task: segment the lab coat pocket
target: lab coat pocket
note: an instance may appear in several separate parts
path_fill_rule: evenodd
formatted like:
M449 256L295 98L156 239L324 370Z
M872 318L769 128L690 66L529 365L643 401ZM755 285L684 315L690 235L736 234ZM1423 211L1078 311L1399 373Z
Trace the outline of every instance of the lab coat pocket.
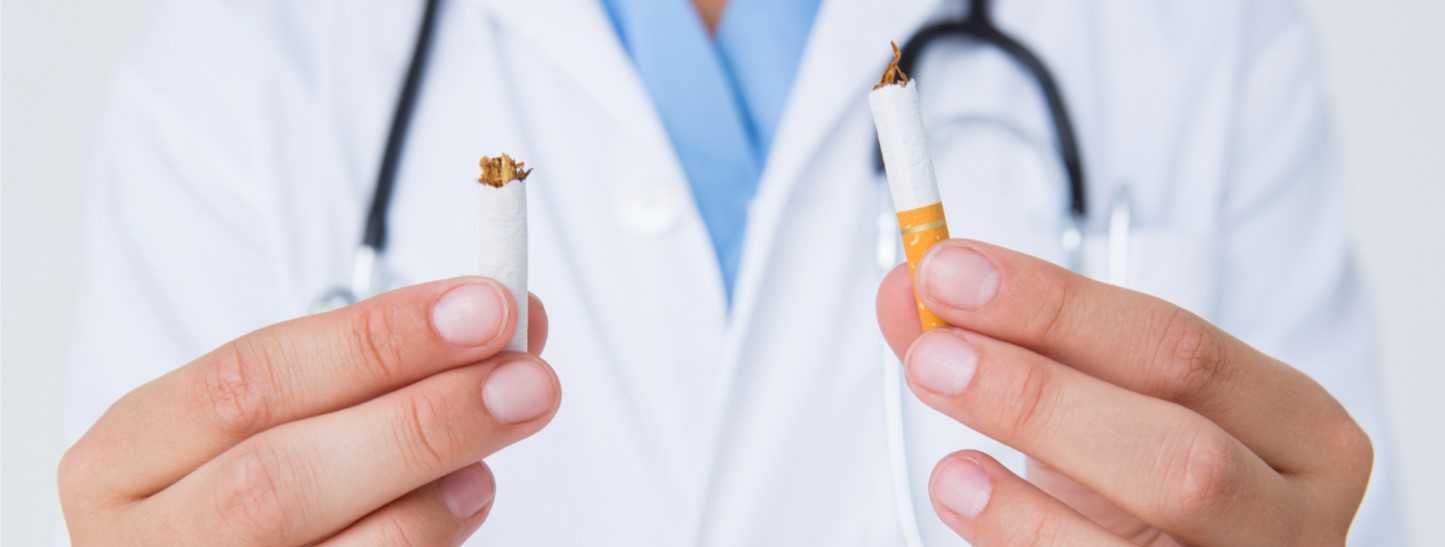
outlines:
M1083 252L1083 271L1090 277L1156 296L1204 317L1210 317L1216 308L1219 277L1219 256L1217 246L1203 238L1176 230L1140 228L1125 236L1127 253L1118 253L1106 234L1092 234L1085 237Z

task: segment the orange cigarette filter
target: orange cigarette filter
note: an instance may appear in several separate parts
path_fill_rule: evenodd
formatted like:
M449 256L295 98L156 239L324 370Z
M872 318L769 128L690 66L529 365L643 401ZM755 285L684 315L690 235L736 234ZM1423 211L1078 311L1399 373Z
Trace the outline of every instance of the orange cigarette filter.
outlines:
M917 267L928 250L936 244L949 238L949 234L941 202L926 206L902 211L897 213L903 247L914 286L915 301L923 330L933 330L946 324L925 306L918 292L917 275Z
M928 153L927 138L920 109L916 81L909 78L900 66L901 53L897 45L892 43L893 59L868 97L878 135L878 141L899 226L904 251L914 283L914 295L921 326L926 331L946 324L926 307L919 296L916 268L931 247L948 238L949 234L931 160Z

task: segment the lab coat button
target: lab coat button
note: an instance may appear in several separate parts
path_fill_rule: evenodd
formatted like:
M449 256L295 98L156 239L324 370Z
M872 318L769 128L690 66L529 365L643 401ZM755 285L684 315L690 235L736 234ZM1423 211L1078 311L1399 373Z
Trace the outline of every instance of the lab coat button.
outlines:
M614 199L614 209L619 222L628 229L639 234L652 236L661 235L676 225L682 214L687 198L676 185L656 180L641 180L634 179L620 183Z

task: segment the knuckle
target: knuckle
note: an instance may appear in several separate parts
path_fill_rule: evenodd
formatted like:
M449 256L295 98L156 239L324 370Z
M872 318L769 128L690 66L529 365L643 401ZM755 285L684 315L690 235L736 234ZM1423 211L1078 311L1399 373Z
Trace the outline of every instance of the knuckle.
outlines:
M376 545L384 547L418 547L423 544L414 537L414 533L409 525L400 515L389 514L380 517L378 524L378 536Z
M1015 379L1011 388L1005 394L1006 398L1000 406L1008 412L1003 421L1007 433L1014 438L1024 437L1046 429L1048 422L1052 419L1053 409L1056 403L1056 391L1051 371L1042 366L1029 365L1016 368L1019 376Z
M402 377L404 345L398 328L403 320L398 316L399 312L393 307L370 302L358 303L358 312L354 314L348 326L349 336L359 363L379 381L388 382Z
M1218 513L1231 500L1239 471L1239 461L1233 446L1224 435L1207 432L1199 432L1189 437L1187 442L1174 451L1173 464L1167 475L1166 481L1170 494L1164 505L1173 511L1165 510L1180 522L1193 521L1201 517Z
M1224 369L1224 343L1217 331L1210 325L1191 313L1175 307L1164 324L1156 353L1155 365L1160 384L1159 389L1165 399L1179 401L1203 392L1210 386L1220 381L1221 374Z
M89 485L91 472L89 460L79 448L78 444L67 449L60 459L57 469L57 489L62 506L70 506Z
M407 396L395 421L395 427L398 449L405 463L413 470L424 473L446 468L454 459L453 455L463 451L463 442L447 418L447 403L444 397L423 390Z
M201 399L217 425L234 434L244 436L263 429L270 419L270 400L276 388L275 375L276 351L268 348L266 343L247 337L230 342L220 350L218 359L205 368L200 384Z
M1049 291L1039 299L1039 303L1026 324L1025 331L1029 333L1034 342L1045 346L1050 345L1060 338L1064 329L1067 328L1069 311L1075 297L1076 289L1068 278L1058 282L1045 284Z
M1014 544L1020 547L1058 547L1070 544L1064 537L1064 528L1062 520L1055 516L1047 514L1040 514L1029 529L1027 534L1018 537Z
M1366 432L1353 420L1347 418L1331 428L1330 441L1331 449L1328 453L1336 455L1342 461L1341 468L1349 471L1352 479L1357 483L1363 496L1363 489L1372 471L1374 459L1374 450L1372 441Z
M222 472L222 477L216 494L217 510L221 519L247 538L263 543L284 541L289 535L295 486L293 482L282 482L280 454L262 443L252 443L243 447ZM281 484L285 484L290 488L282 489Z

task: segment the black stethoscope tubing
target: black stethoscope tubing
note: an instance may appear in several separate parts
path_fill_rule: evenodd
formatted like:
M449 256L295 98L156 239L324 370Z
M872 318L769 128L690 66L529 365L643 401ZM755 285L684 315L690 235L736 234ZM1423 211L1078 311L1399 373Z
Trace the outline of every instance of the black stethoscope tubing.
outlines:
M907 40L902 48L900 66L905 72L914 73L916 63L929 45L939 38L958 37L970 39L996 47L1021 67L1033 78L1041 91L1051 118L1060 161L1068 180L1069 213L1079 225L1087 215L1086 178L1072 120L1057 81L1042 60L1027 47L997 27L992 19L992 0L973 0L971 9L960 18L934 23L922 28ZM387 243L387 217L405 144L429 61L441 0L426 0L417 37L393 114L365 222L362 244L379 255L385 251ZM875 162L877 172L882 173L881 154Z
M398 170L429 60L440 8L440 0L426 0L419 29L400 93L395 106L364 227L362 245L371 249L379 256L385 251L388 240L388 227L387 220L390 203L395 189Z

